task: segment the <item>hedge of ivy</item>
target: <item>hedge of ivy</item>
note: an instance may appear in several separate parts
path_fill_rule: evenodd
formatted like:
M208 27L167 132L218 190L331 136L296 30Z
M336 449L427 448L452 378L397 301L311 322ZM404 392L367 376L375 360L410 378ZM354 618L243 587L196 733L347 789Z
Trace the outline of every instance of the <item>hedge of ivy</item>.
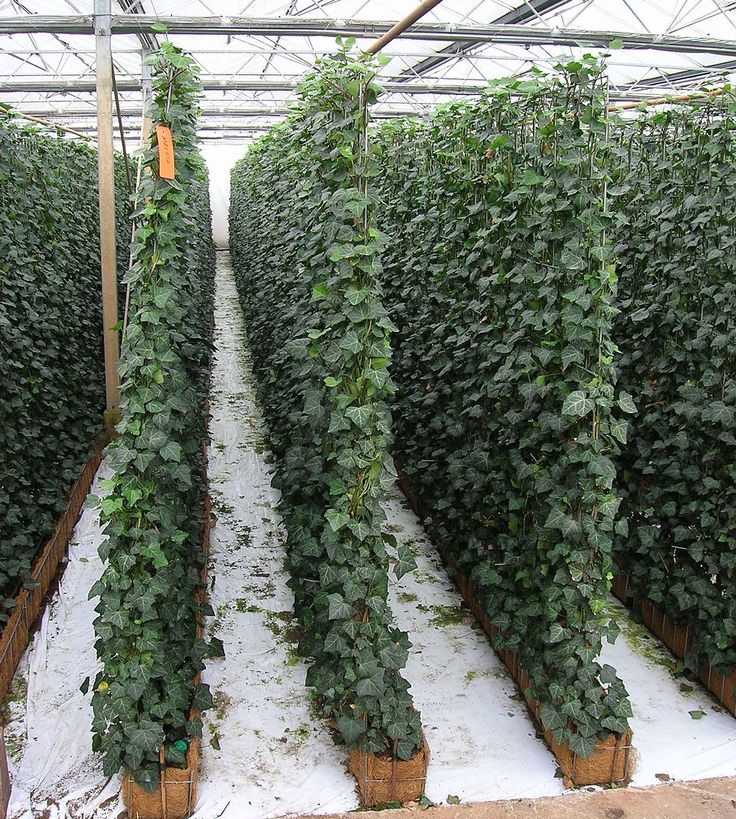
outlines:
M90 454L94 436L101 428L105 405L99 249L99 217L96 152L87 145L53 136L4 120L0 122L0 600L0 622L6 619L20 586L29 580L32 562L53 531L55 522L65 505L66 494ZM130 209L122 160L116 168L118 257L121 276L127 266L130 238Z
M103 485L109 492L99 503L107 537L99 551L107 567L90 594L100 596L95 623L96 649L103 667L93 682L93 747L104 754L105 773L134 772L137 782L151 791L159 785L159 747L170 765L185 765L187 741L202 734L199 712L212 705L208 687L197 680L205 658L222 653L218 642L207 643L198 636L198 627L211 608L203 602L201 534L206 465L202 445L206 437L204 406L208 390L214 289L214 252L205 167L195 145L200 88L194 60L167 42L150 59L154 77L152 121L170 126L173 136L177 180L160 179L155 132L143 158L144 171L137 201L132 267L124 279L131 288L130 316L121 357L122 415L117 438L105 454L115 476Z
M389 123L381 129L380 226L391 237L384 255L386 302L397 327L393 373L398 389L394 408L396 453L417 494L432 511L429 527L457 567L472 576L489 617L501 632L496 645L516 651L532 682L527 696L540 702L543 725L584 758L591 754L597 738L626 731L631 711L626 692L614 669L597 661L603 638L615 639L617 629L605 611L612 573L612 543L619 504L614 461L627 437L626 415L635 411L630 395L615 388L613 326L616 275L610 243L606 190L610 161L602 75L592 58L560 66L558 75L495 81L478 103L453 103L437 110L426 122Z
M379 257L385 238L372 226L376 200L369 184L378 171L376 151L366 144L367 106L377 96L372 62L350 58L345 50L333 59L320 62L319 71L300 86L300 106L288 120L254 144L233 171L230 233L237 285L246 317L259 388L276 455L296 611L305 630L299 648L314 659L306 678L346 745L406 759L422 746L420 722L400 671L407 660L408 637L395 627L387 603L389 556L385 545L396 546L392 537L380 531L384 518L380 503L396 474L389 454L390 420L386 400L394 390L388 371L392 325L382 304ZM393 567L397 577L414 566L411 555L399 548Z
M617 560L629 574L629 587L639 598L651 600L660 611L689 626L698 648L686 661L696 671L713 663L721 668L736 664L736 117L736 99L730 93L684 110L670 110L641 118L621 129L621 171L610 192L616 204L616 253L620 260L620 312L614 327L623 354L619 365L621 385L637 395L638 414L630 442L620 457L621 486L625 499L622 510L630 526L617 545Z

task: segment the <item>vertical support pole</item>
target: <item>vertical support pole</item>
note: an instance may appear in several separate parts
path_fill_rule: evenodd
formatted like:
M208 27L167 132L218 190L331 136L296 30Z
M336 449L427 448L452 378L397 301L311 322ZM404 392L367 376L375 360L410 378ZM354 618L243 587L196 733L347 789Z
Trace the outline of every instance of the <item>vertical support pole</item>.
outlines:
M146 60L152 52L150 48L144 46L141 50L141 65L143 118L141 136L141 147L146 146L152 125L151 116L152 92L152 79L151 66L146 64Z
M120 396L118 366L119 352L119 332L114 328L118 320L116 239L112 95L113 91L111 33L111 0L94 0L95 17L97 113L99 206L100 210L100 250L102 291L106 402L105 423L111 429L119 417Z

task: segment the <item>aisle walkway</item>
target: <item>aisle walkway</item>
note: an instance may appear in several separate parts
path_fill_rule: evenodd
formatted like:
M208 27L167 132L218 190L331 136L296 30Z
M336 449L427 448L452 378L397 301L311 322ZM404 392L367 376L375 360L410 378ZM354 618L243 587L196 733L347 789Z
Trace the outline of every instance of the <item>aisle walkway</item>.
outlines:
M39 629L24 656L15 677L9 705L9 721L5 728L12 787L8 816L12 819L39 817L62 819L94 815L97 819L118 814L122 808L117 797L119 786L117 776L108 781L103 775L101 758L91 752L91 695L83 695L79 689L85 679L96 674L99 666L95 655L93 625L98 597L88 601L89 590L102 574L102 564L97 551L103 539L97 510L84 509L74 531L68 553L68 563L59 588L46 610ZM109 474L104 464L97 473L91 492L100 496L99 482Z
M412 686L415 705L419 709L431 753L426 790L428 798L439 805L450 797L458 797L462 802L560 794L564 790L561 778L555 778L556 760L536 734L536 730L508 672L493 651L488 640L461 599L415 514L397 487L385 507L389 529L399 541L413 549L418 569L390 583L390 605L400 627L407 632L413 645L405 673Z
M200 819L259 819L285 813L333 812L358 806L354 781L344 769L344 753L335 747L326 725L311 713L305 681L306 667L289 642L293 596L287 585L283 539L277 507L278 493L270 487L272 472L259 409L255 402L253 378L244 327L228 253L218 252L215 322L216 357L212 380L209 473L214 510L218 519L212 531L210 572L215 582L209 596L216 615L208 625L208 633L224 640L226 659L209 663L202 680L211 686L216 708L206 714L201 793L196 816Z

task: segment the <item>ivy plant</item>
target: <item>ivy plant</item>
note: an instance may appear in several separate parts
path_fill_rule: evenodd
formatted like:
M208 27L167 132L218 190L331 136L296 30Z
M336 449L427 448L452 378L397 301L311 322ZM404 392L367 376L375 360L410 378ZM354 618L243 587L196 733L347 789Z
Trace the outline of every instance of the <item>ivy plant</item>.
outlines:
M612 164L602 68L591 56L559 66L556 75L533 74L491 82L481 101L440 106L426 121L394 121L381 128L377 137L384 160L380 178L381 224L390 238L384 257L387 306L398 327L393 375L398 387L394 408L397 458L419 498L431 509L430 531L448 550L450 563L472 578L489 618L500 630L495 646L515 651L530 680L527 697L540 702L543 726L585 759L600 738L626 732L631 711L625 689L612 667L597 663L603 638L615 639L617 629L605 610L612 573L612 544L620 501L614 460L627 436L627 419L635 410L631 395L615 387L617 349L612 332L617 277L609 234L612 219L607 192Z
M736 224L736 97L730 92L680 108L673 108L617 125L617 174L610 191L617 205L614 238L621 271L620 301L615 330L622 352L618 366L621 384L636 395L640 411L629 444L618 460L627 526L616 543L616 560L629 576L629 590L639 598L651 601L658 610L689 628L695 647L685 662L696 673L712 664L725 673L736 664L736 289L734 243Z
M350 56L349 40L335 57L323 60L299 88L299 105L288 121L254 144L233 171L230 225L236 277L255 355L259 387L279 463L277 483L282 492L281 506L288 532L287 547L297 613L305 630L300 649L313 659L306 682L314 687L324 712L334 721L340 739L349 747L409 759L421 746L421 725L401 672L407 657L409 639L394 624L387 602L390 559L386 547L396 542L381 529L385 518L380 504L396 475L388 450L391 438L387 400L394 390L389 371L393 325L382 303L380 254L386 238L372 225L377 206L372 182L378 172L378 154L368 138L368 107L379 91L374 79L376 64L368 58ZM410 553L399 547L393 568L398 577L414 566Z
M202 735L199 713L212 705L208 687L197 680L205 658L222 653L216 640L207 643L197 635L204 616L213 612L203 599L201 534L206 477L203 445L206 435L204 410L209 374L213 302L214 261L205 169L195 145L200 87L194 60L166 41L149 59L153 73L152 120L172 129L177 179L160 179L155 131L143 156L144 171L136 202L133 263L124 280L131 290L130 312L121 359L122 420L117 427L118 436L105 455L115 474L103 486L107 493L98 503L107 538L99 550L106 569L89 594L99 597L95 627L97 653L103 667L93 681L93 748L104 755L104 770L109 776L123 769L151 792L159 783L159 748L164 747L167 764L184 766L187 754L181 743Z
M53 531L56 520L65 507L66 494L91 453L95 435L101 428L105 404L99 250L99 209L97 197L97 160L95 151L85 144L19 125L3 116L0 120L0 601L0 622L6 621L21 585L29 584L33 561ZM120 276L127 266L130 238L130 208L122 159L117 157L115 175L117 202L117 242Z

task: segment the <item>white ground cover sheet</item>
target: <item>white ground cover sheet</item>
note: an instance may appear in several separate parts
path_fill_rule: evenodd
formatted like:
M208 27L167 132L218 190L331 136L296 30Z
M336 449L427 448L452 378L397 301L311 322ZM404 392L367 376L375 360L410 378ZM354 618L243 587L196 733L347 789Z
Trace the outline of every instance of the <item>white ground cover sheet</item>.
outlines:
M14 819L41 816L50 819L91 815L103 803L112 813L102 810L98 816L116 815L118 777L107 782L102 773L101 759L91 753L91 715L90 695L83 695L79 689L86 678L99 670L94 648L93 622L98 598L88 600L89 590L102 574L103 566L96 550L104 539L97 510L84 509L76 526L68 552L68 563L59 588L43 616L41 625L21 662L15 678L8 710L10 721L5 730L12 789L8 815ZM104 464L97 473L91 492L99 495L99 481L110 474Z
M306 666L289 642L293 596L286 584L285 553L277 508L278 492L270 487L272 469L259 410L256 404L243 320L227 253L219 252L215 334L216 352L210 407L212 413L209 476L214 509L218 518L211 538L211 574L215 581L209 596L216 615L208 625L208 633L223 640L226 659L209 663L202 680L210 685L216 708L207 714L203 749L202 782L196 818L254 819L288 813L337 812L358 806L354 781L344 768L344 753L335 746L326 725L312 714L305 682Z
M197 819L254 819L314 812L337 812L358 807L353 779L345 772L345 751L334 746L328 729L313 715L304 681L307 666L294 653L291 593L286 585L283 540L264 429L255 398L244 329L227 253L219 253L216 307L216 354L211 402L210 483L217 522L212 531L210 576L213 616L207 632L224 640L227 658L211 661L202 677L212 688L216 707L206 715ZM563 793L554 758L539 739L510 678L465 608L416 518L397 490L386 504L389 530L414 549L419 569L390 585L391 604L399 625L408 632L413 645L406 670L431 750L426 795L437 804L455 796L463 802ZM76 528L64 577L20 666L7 710L6 734L13 784L10 818L109 819L121 815L117 776L107 782L91 749L89 696L78 692L83 679L96 671L92 625L95 601L87 601L88 590L103 571L96 551L103 537L96 511L85 509ZM634 785L649 785L668 776L677 780L736 774L736 722L697 684L674 675L675 663L668 653L614 601L610 612L621 621L622 635L615 646L605 646L602 659L616 667L626 683L635 711L632 726L639 759Z

